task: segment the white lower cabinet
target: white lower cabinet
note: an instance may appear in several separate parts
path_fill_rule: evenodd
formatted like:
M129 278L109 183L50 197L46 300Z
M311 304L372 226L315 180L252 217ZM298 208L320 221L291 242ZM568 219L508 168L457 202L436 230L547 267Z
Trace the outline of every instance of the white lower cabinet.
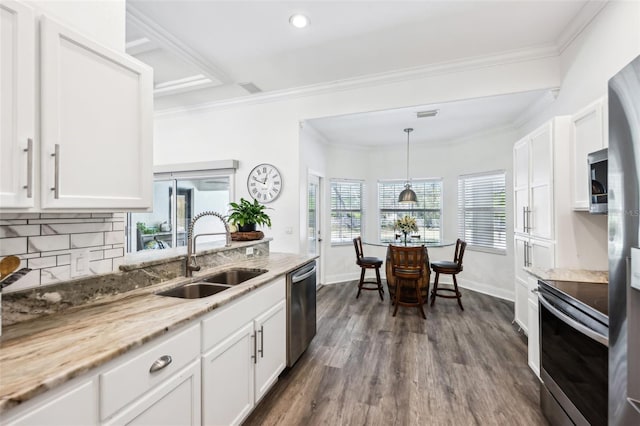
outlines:
M529 328L528 337L528 363L531 369L535 372L538 377L540 377L540 351L539 332L538 309L538 302L537 301L528 300L528 330Z
M97 389L94 378L68 384L60 389L51 391L43 396L43 400L34 405L29 404L22 408L23 413L16 416L9 415L0 422L2 425L29 426L54 425L58 426L81 426L97 424L98 412L98 406Z
M255 336L253 323L249 323L228 338L203 356L203 425L224 425L239 424L252 410L254 403L254 387L253 360Z
M256 331L257 349L256 353L255 374L255 399L256 403L260 400L277 380L278 376L284 369L286 365L286 316L285 303L283 300L268 311L256 318L254 322Z
M192 426L201 425L201 374L200 361L196 360L184 369L154 388L142 397L131 404L104 424L109 425L143 425L154 426L159 425Z
M275 281L247 297L211 315L202 321L203 345L205 352L202 359L203 369L202 401L203 425L234 425L242 422L275 382L286 365L286 327L285 282L283 278Z

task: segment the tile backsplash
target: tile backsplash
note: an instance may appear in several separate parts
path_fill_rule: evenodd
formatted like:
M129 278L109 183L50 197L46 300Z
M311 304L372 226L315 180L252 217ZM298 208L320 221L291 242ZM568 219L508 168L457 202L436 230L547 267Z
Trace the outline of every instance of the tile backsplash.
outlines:
M15 283L2 290L6 293L64 281L71 279L71 256L75 253L89 253L89 268L86 275L93 275L117 271L120 264L124 261L125 249L125 213L61 213L57 214L41 213L17 213L15 214L0 214L0 258L10 255L18 255L22 260L20 268L29 267L32 271Z

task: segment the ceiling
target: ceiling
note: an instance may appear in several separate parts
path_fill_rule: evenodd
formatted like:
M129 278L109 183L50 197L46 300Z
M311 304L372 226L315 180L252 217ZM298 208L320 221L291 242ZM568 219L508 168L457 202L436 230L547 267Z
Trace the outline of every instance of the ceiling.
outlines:
M552 102L555 98L549 90L540 90L527 92L444 103L357 114L353 114L309 120L305 123L319 133L325 141L331 144L370 147L404 144L407 137L403 129L409 127L414 129L410 136L411 144L430 143L444 144L461 140L469 136L512 129L524 118L534 111ZM418 118L416 114L420 112L438 110L437 116Z
M378 79L391 78L401 73L425 70L443 65L538 50L559 54L607 3L601 0L457 1L415 0L411 1L321 0L309 1L127 0L127 52L154 67L155 110L199 104L242 100L326 87L338 82L343 86L374 76ZM457 102L310 120L309 124L328 142L367 147L406 143L405 127L414 127L411 143L456 141L471 135L513 127L534 108L554 101L549 91L538 91ZM288 23L293 13L305 13L311 22L307 28L297 29ZM439 108L437 117L416 119L415 112Z

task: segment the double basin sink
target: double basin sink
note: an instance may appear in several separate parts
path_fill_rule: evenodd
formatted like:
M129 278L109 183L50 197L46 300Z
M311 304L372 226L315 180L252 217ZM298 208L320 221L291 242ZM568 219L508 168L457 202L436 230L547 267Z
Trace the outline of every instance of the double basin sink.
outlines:
M207 277L198 282L186 284L172 289L157 293L157 295L187 299L197 299L207 297L221 292L267 272L267 270L261 269L237 268L233 268Z

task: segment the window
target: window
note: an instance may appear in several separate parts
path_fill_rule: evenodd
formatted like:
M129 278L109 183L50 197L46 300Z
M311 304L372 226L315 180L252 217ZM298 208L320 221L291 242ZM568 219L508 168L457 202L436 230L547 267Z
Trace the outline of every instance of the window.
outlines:
M504 170L486 173L460 176L458 182L458 204L459 234L467 243L469 248L474 248L484 251L494 252L502 254L506 253L506 213L505 174Z
M362 235L363 203L363 183L359 181L331 180L331 195L330 199L331 213L331 244L339 244L352 243L352 239Z
M378 182L378 203L380 211L379 220L380 242L392 242L397 241L394 225L396 220L406 215L415 218L419 229L417 235L412 238L413 242L440 243L442 235L441 219L442 207L442 179L436 179L412 180L412 188L416 193L418 201L415 205L397 203L398 196L405 186L405 181Z
M204 211L215 211L227 215L228 205L232 198L231 187L232 189L235 168L207 169L189 170L189 165L179 165L187 170L172 172L160 172L155 174L153 211L148 213L128 213L127 224L128 237L127 252L133 252L152 249L166 249L186 245L188 226L194 216ZM196 232L206 229L208 233L224 231L222 222L212 217L206 217L198 222ZM219 236L206 236L198 239L198 244L215 240L224 240L224 235Z

